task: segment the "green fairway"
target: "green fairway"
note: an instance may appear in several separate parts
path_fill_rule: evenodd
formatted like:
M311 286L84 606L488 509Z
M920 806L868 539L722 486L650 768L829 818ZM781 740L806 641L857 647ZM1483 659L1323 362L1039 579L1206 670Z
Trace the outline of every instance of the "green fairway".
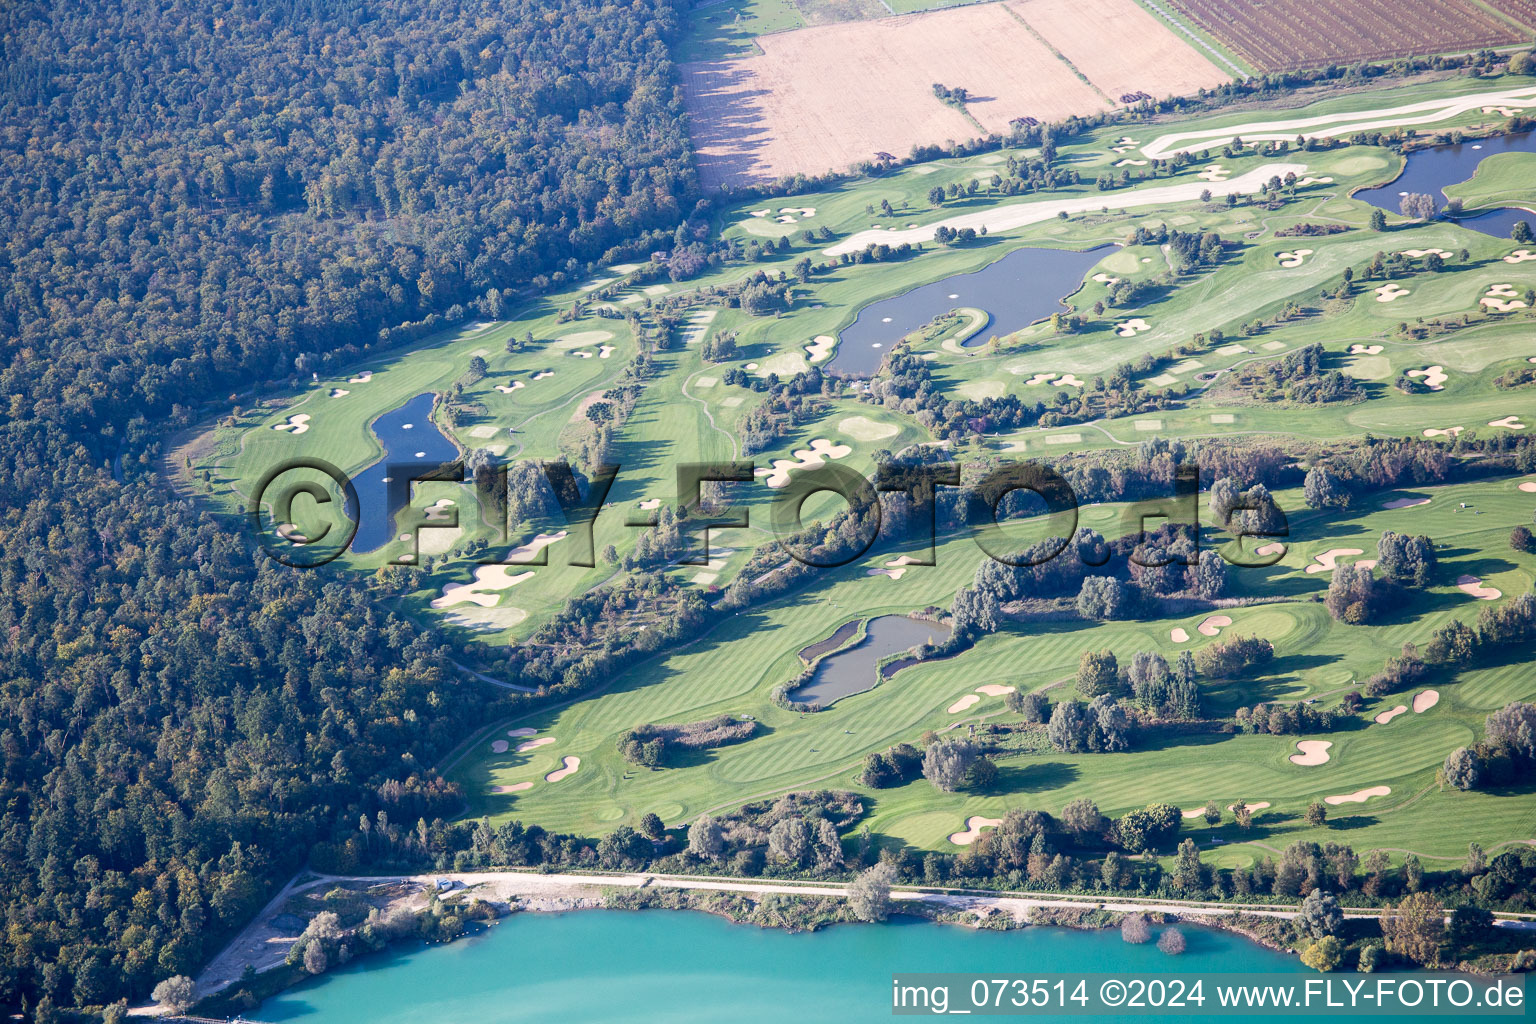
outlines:
M621 470L595 531L596 550L633 551L639 532L625 520L643 509L677 505L677 464L737 458L769 383L826 363L840 335L871 303L983 268L1024 246L1103 251L1066 300L1076 324L1006 322L1006 310L959 306L910 338L938 393L955 403L1017 398L1025 407L1096 392L1118 372L1161 407L974 433L947 450L956 461L1132 449L1149 439L1266 439L1282 446L1378 437L1511 438L1536 427L1531 388L1503 389L1494 379L1536 359L1536 310L1511 304L1536 286L1536 262L1519 259L1514 245L1447 222L1370 224L1372 208L1350 193L1394 179L1404 157L1383 144L1208 155L1100 190L1098 177L1120 173L1116 141L1249 125L1262 115L1250 111L1112 125L1061 139L1055 165L1077 171L1078 182L1006 196L993 176L1039 152L1011 149L915 164L777 199L720 204L712 228L757 261L728 260L680 283L630 264L512 310L499 322L463 324L408 347L374 353L240 411L206 435L189 460L204 492L234 510L267 467L290 455L321 456L354 473L379 457L371 423L424 391L441 395L439 423L462 451L507 460L577 457L592 428L584 414L648 352L649 373L609 452ZM1212 862L1242 864L1301 837L1454 858L1471 839L1490 845L1531 835L1528 794L1440 792L1434 774L1449 751L1478 739L1486 713L1536 692L1520 659L1473 668L1444 685L1433 709L1373 721L1412 693L1370 700L1330 740L1326 764L1292 764L1299 736L1162 730L1123 754L1006 753L990 790L941 793L922 779L888 790L863 790L856 777L864 755L935 732L1013 720L989 683L1065 698L1084 649L1176 654L1217 642L1199 630L1209 612L1118 622L1011 621L956 658L923 663L814 715L785 710L770 697L805 668L796 652L850 620L950 606L985 557L969 536L941 537L937 566L899 566L891 549L821 573L793 594L731 615L704 636L603 681L598 692L488 728L452 767L473 814L595 836L654 811L670 826L765 795L816 787L855 788L871 798L870 828L883 842L946 852L967 818L1025 807L1055 812L1082 795L1113 815L1160 800L1194 810L1209 800L1267 802L1252 832L1186 821L1198 838L1223 841ZM1374 494L1348 512L1310 512L1297 491L1279 495L1292 529L1283 559L1268 569L1234 569L1222 637L1256 634L1273 642L1277 658L1258 678L1208 683L1205 713L1221 720L1259 702L1334 701L1381 669L1384 660L1454 619L1471 622L1486 604L1454 583L1470 575L1509 599L1532 588L1533 562L1508 548L1511 527L1530 523L1536 496L1508 478ZM399 603L411 613L493 645L525 643L568 599L624 576L621 564L570 567L557 540L545 565L477 601L444 602L478 574L478 544L496 539L465 484L418 485L412 507L456 501L461 531L423 530L420 564ZM754 457L760 474L789 479L819 440L840 464L869 475L876 455L939 442L932 412L884 391L883 376L870 387L830 391ZM1385 530L1432 536L1443 559L1434 585L1369 627L1336 623L1320 602L1329 574L1305 570L1333 548L1366 552ZM859 262L826 252L859 232L894 233L1066 199L1078 212L1029 220L951 247L927 241L901 260ZM748 714L761 723L754 737L653 771L622 759L617 739L640 724L690 722ZM753 518L749 528L716 531L710 566L669 565L664 572L713 601L774 538L767 514L777 490L761 479L730 494ZM1360 391L1358 399L1306 405L1254 395L1237 378L1313 343ZM694 57L744 52L752 36L797 24L796 7L755 0L694 11ZM1501 85L1458 79L1332 99L1273 117L1329 116L1462 96ZM1468 208L1536 201L1527 154L1499 154L1459 191ZM1180 273L1168 244L1126 244L1136 228L1216 233L1226 243L1219 261ZM1272 200L1198 198L1202 185L1283 163L1302 168ZM753 316L724 295L756 271L793 281L793 301L773 315ZM1112 537L1124 531L1120 505L1086 506L1079 522ZM1374 791L1330 808L1333 825L1313 830L1299 816L1311 800ZM411 549L397 540L339 564L370 572ZM1420 129L1488 129L1496 120L1474 108ZM1391 278L1366 279L1373 261L1408 252ZM711 363L702 342L730 336L735 356ZM1143 204L1138 195L1183 185L1185 198ZM841 506L825 495L806 504L807 521ZM304 433L271 429L308 414ZM1392 497L1429 503L1388 510Z

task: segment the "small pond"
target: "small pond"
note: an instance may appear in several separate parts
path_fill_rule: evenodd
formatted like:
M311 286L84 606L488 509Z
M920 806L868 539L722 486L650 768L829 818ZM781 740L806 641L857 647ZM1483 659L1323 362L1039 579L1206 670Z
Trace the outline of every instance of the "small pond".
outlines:
M1086 252L1041 248L1021 248L978 271L954 275L862 308L855 322L841 332L838 348L827 365L830 369L861 376L872 375L893 343L940 315L958 307L980 308L990 314L992 323L968 341L973 345L984 344L988 337L1017 330L1065 309L1062 299L1080 289L1087 271L1103 258L1107 245Z
M877 684L876 665L883 658L922 643L936 643L948 639L950 627L901 615L883 615L869 620L864 638L851 646L825 657L804 684L788 694L789 699L796 702L826 706L842 698L871 689ZM846 624L833 637L842 635ZM886 677L894 673L888 668Z
M384 450L383 457L353 478L361 511L358 528L350 549L358 553L373 551L389 541L394 529L394 519L404 505L392 509L387 508L390 470L421 475L438 464L457 460L458 448L440 430L430 417L436 396L429 392L417 396L402 406L378 417L371 426ZM348 514L357 518L359 510L348 508Z

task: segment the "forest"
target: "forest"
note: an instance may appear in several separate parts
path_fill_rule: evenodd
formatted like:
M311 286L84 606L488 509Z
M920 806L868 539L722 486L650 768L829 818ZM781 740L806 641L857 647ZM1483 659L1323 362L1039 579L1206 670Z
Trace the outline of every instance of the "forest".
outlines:
M258 387L350 359L363 349L414 336L399 325L466 318L466 308L585 274L593 261L667 240L697 194L667 54L680 17L670 0L418 4L309 0L105 6L69 1L7 5L0 15L0 343L0 502L9 512L0 532L0 880L4 885L0 1003L54 1021L63 1008L142 998L160 977L193 970L297 867L310 845L353 834L360 816L410 823L450 812L458 798L430 767L486 712L489 695L454 672L441 639L396 614L365 581L265 564L242 535L168 489L155 472L172 433Z

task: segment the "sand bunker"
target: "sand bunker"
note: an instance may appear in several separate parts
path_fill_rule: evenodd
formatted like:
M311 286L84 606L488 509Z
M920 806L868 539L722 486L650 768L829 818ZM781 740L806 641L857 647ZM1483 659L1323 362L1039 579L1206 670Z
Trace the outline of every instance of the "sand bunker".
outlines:
M1245 802L1245 805L1250 812L1255 812L1270 808L1273 805L1267 801L1260 801L1256 802ZM1232 812L1237 804L1232 804L1227 807L1228 812Z
M1289 760L1296 765L1305 766L1313 766L1325 763L1330 760L1329 749L1333 745L1331 741L1323 741L1308 740L1297 742L1296 746L1301 753L1289 755Z
M980 816L972 816L967 819L965 831L954 833L948 837L952 844L966 846L971 844L980 838L981 830L987 828L994 828L1002 824L1002 819L988 818Z
M1423 436L1428 437L1456 437L1466 429L1461 426L1455 426L1448 428L1427 428L1422 431Z
M513 574L508 571L510 567L502 565L485 565L477 567L474 573L474 582L469 584L453 583L444 585L442 595L431 602L433 608L449 608L462 603L472 603L484 608L494 607L499 599L500 592L517 585L535 574L531 570Z
M814 364L828 358L837 340L832 336L826 335L818 335L809 343L805 347L809 362Z
M1222 182L1227 180L1231 173L1230 170L1219 164L1212 164L1200 171L1197 176L1202 179L1209 182Z
M1437 248L1429 248L1427 249L1411 249L1401 251L1401 254L1415 259L1422 258L1433 253L1443 259L1449 259L1454 254L1449 251Z
M984 684L976 688L978 692L990 696L1002 696L1011 692L1015 692L1017 688L1011 685L993 684Z
M1352 344L1347 352L1353 355L1375 355L1379 354L1384 350L1384 346L1378 345Z
M1457 587L1465 593L1478 599L1485 600L1494 600L1502 596L1502 592L1495 588L1484 585L1480 579L1474 576L1461 575L1456 582Z
M1116 162L1114 166L1118 167L1135 166L1146 166L1149 161L1131 158L1127 158Z
M491 747L493 753L500 754L507 752L509 745L507 740L498 739L492 742Z
M496 794L505 794L525 791L530 789L534 786L532 782L523 782L514 784L495 786L491 791Z
M1045 384L1055 377L1056 373L1047 372L1045 373L1036 373L1028 380L1024 382L1024 386L1036 386Z
M598 353L598 357L601 359L608 359L615 350L614 346L608 345L600 345Z
M830 459L840 459L852 453L850 446L835 443L825 438L813 439L808 449L798 449L792 452L794 458L773 460L771 469L757 469L756 476L765 477L768 487L777 489L787 485L792 471L812 468Z
M1204 813L1204 808L1199 808L1192 810L1185 810L1181 811L1181 817L1186 820L1200 818Z
M302 434L308 431L311 416L307 414L296 414L288 417L286 422L272 425L271 429L278 431L290 432L294 435Z
M1286 549L1284 544L1279 542L1272 542L1261 546L1256 549L1256 554L1261 556L1278 555L1283 555Z
M1110 286L1112 286L1119 283L1121 279L1101 272L1095 274L1092 279L1096 282Z
M1525 425L1520 421L1520 416L1517 414L1508 416L1488 422L1488 426L1516 430L1520 430L1525 429Z
M1518 485L1518 490L1528 493L1536 493L1536 482L1523 482Z
M1388 710L1379 713L1374 717L1374 721L1378 724L1386 724L1399 715L1406 713L1409 709L1408 706L1400 704Z
M1439 700L1439 694L1437 690L1430 689L1421 692L1414 697L1412 703L1414 714L1421 714L1435 706Z
M1197 626L1197 631L1208 638L1217 636L1222 628L1232 625L1232 619L1225 615L1214 615L1208 617Z
M562 762L563 766L545 775L545 782L557 782L574 773L578 770L581 762L579 757L573 756L565 756Z
M1336 567L1338 558L1363 554L1363 549L1347 548L1334 548L1315 556L1315 563L1307 566L1304 571L1308 574L1331 572Z
M338 398L346 396L351 393L349 390L337 388L333 388L329 393L329 397L333 398Z
M531 380L536 381L551 377L555 375L555 371L549 370L544 370L532 375Z
M899 432L899 427L893 424L879 422L864 416L849 416L838 422L839 431L856 440L865 441L874 441L896 436Z
M356 376L350 377L348 383L361 384L370 382L374 371L362 371Z
M659 508L661 504L661 499L648 499L637 502L637 507L643 510L653 510Z
M568 531L562 530L552 534L539 534L530 542L513 549L507 554L506 561L511 563L526 562L546 547L566 537Z
M555 743L555 737L541 737L519 744L515 751L523 753L548 745Z
M436 522L446 522L450 520L448 510L456 505L452 499L443 498L438 500L423 510L427 521Z
M1061 376L1051 382L1052 386L1069 387L1082 388L1086 382L1069 373Z
M975 694L967 694L949 706L947 710L949 714L958 714L963 712L979 702L981 698Z
M521 727L508 730L507 735L514 738L519 737L533 736L537 734L537 729L530 727Z
M1506 284L1499 284L1491 287L1485 296L1480 299L1480 305L1498 312L1509 312L1519 309L1527 308L1527 304L1524 300L1517 298L1517 294L1512 285Z
M1391 789L1387 786L1377 786L1359 790L1350 794L1329 796L1324 798L1325 803L1334 806L1350 803L1363 803L1371 797L1390 795Z
M1381 508L1391 510L1420 506L1429 504L1433 499L1427 498L1414 499L1405 497L1382 503Z
M1411 294L1409 290L1403 288L1394 282L1392 282L1374 289L1378 302L1386 303Z
M907 566L918 563L918 559L904 555L885 563L886 568L879 568L867 570L867 575L884 575L894 580L899 580L907 571Z
M519 380L515 380L508 385L496 385L495 389L504 394L509 394L527 386L524 382Z
M1141 318L1133 318L1116 326L1116 333L1122 337L1133 337L1137 334L1150 329L1151 325Z
M574 351L569 354L575 357L588 359L593 358L594 353L587 351Z
M1176 627L1171 630L1170 634L1172 642L1179 643L1184 643L1189 640L1189 636L1186 630L1181 627Z
M1511 254L1503 258L1503 261L1510 264L1517 264L1529 261L1536 261L1536 254L1526 249L1517 249Z
M1298 267L1303 265L1305 257L1313 254L1315 250L1302 248L1292 251L1276 253L1281 267L1290 268Z

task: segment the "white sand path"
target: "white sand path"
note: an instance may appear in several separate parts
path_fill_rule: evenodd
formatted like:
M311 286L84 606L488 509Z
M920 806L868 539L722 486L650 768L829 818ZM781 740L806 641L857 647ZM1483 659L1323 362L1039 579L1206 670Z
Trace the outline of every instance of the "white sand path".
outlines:
M1122 210L1197 200L1203 191L1209 188L1215 196L1256 193L1272 176L1306 172L1305 164L1275 163L1261 166L1241 176L1211 187L1210 183L1201 181L1124 191L1109 199L1103 193L1066 199L1002 204L988 209L938 220L918 228L887 231L861 231L824 250L823 255L837 256L859 252L873 241L894 246L903 243L931 242L938 227L987 229L990 234L1051 220L1062 213L1070 214L1097 211L1106 205Z
M1165 158L1180 152L1220 148L1239 138L1248 144L1258 141L1294 141L1299 134L1315 138L1335 138L1373 129L1437 123L1486 106L1521 108L1536 105L1536 86L1435 99L1401 106L1254 122L1165 134L1142 147L1142 154L1150 158Z

